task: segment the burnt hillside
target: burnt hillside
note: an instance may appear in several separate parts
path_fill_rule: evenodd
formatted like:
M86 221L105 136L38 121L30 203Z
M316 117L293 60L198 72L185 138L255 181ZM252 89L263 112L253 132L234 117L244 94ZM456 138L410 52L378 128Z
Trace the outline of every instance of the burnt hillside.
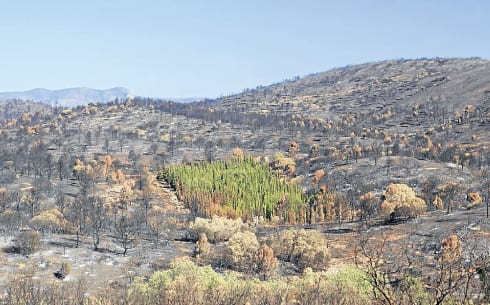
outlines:
M117 277L119 287L129 287L134 276L147 276L156 270L168 268L172 259L183 257L222 268L224 243L211 244L210 257L195 258L195 240L192 236L191 223L205 212L219 211L216 201L221 197L209 190L192 192L157 178L158 171L175 164L200 165L204 161L214 161L249 155L285 183L300 185L295 207L283 193L270 204L282 219L266 213L265 219L232 219L230 226L246 224L256 231L261 243L275 240L273 233L292 224L315 230L329 241L333 269L354 261L353 245L362 240L362 234L371 232L374 239L388 231L390 249L402 249L416 237L417 262L423 265L418 269L430 275L437 260L434 254L441 240L451 234L458 234L470 254L471 240L488 240L488 223L485 219L485 203L490 199L490 124L488 94L490 87L490 67L487 61L479 59L430 59L389 61L341 68L253 90L215 100L186 104L150 99L138 98L66 108L53 108L17 101L9 101L0 105L0 228L4 237L2 247L6 265L0 274L0 284L7 283L22 264L37 266L33 275L42 279L59 273L69 283L86 275L93 277L86 290L100 292ZM387 213L382 210L387 188L393 182L419 203L416 209L398 215L405 224L387 221ZM279 254L278 276L284 277L301 273ZM18 242L30 236L39 240L36 248L27 248ZM214 172L208 180L217 190L224 175ZM398 263L403 254L387 251L387 258ZM74 267L70 274L65 274L66 262ZM230 207L225 216L239 217ZM240 186L235 193L252 192ZM227 230L218 218L217 228ZM239 270L241 265L228 265Z
M417 181L427 178L424 168L437 169L446 168L451 171L458 167L479 170L489 162L490 124L490 62L479 58L461 59L437 59L402 60L387 61L344 67L268 86L245 90L239 94L199 103L185 105L169 102L158 103L156 107L162 111L202 120L203 124L214 127L216 132L208 132L206 138L209 148L219 148L218 143L242 147L255 154L272 154L289 150L291 142L297 142L293 153L296 160L296 174L308 177L316 170L325 169L334 174L337 168L360 175L367 172L387 181L397 179ZM378 158L388 167L394 162L400 164L399 172L391 172L378 164ZM408 174L415 169L425 173ZM455 179L454 174L447 174L448 179Z

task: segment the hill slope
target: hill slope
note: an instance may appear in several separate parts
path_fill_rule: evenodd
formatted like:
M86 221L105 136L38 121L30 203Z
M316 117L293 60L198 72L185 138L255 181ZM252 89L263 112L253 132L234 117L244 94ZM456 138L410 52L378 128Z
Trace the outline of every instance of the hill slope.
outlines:
M382 109L388 106L410 108L416 104L425 105L438 104L449 109L456 108L462 103L468 104L473 103L479 106L489 106L490 96L490 61L476 58L466 59L450 59L403 60L391 61L385 61L345 67L311 75L304 78L260 88L217 100L217 107L239 108L248 112L261 112L265 113L282 112L296 112L334 119L339 115L359 112L363 113L376 109Z
M454 167L479 169L486 164L490 164L490 61L476 58L432 59L385 61L341 68L244 92L204 103L196 103L188 105L166 104L158 105L162 111L199 119L216 124L215 132L206 133L209 147L214 147L213 143L227 143L231 146L239 146L254 154L272 156L280 150L296 160L295 175L310 177L316 169L325 169L328 173L321 183L338 184L338 175L344 176L349 173L350 178L368 175L378 191L381 186L391 181L399 181L421 186L421 181L438 173L445 173L438 178L449 180L455 179ZM227 133L218 131L225 124L232 124ZM393 163L398 164L391 173Z

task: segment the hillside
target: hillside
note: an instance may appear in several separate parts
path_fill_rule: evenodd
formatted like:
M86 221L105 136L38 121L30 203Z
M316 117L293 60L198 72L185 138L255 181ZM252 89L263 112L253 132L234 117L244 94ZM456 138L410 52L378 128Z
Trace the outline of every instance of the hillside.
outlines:
M490 125L490 63L485 60L472 58L468 59L431 59L387 61L340 68L214 100L185 104L138 98L134 99L130 105L111 103L105 106L82 107L73 110L45 109L39 112L24 106L23 111L35 114L26 124L35 124L35 137L59 147L70 146L73 153L81 155L110 153L118 157L126 157L128 150L146 157L159 156L159 162L174 163L229 158L232 148L241 147L247 154L268 159L276 169L301 183L304 188L324 184L337 189L356 191L372 190L379 193L389 181L409 183L421 191L424 182L433 178L446 181L463 179L468 188L476 188L479 180L479 170L489 163L490 134L488 130ZM10 102L3 112L3 118L14 118L22 113ZM313 181L314 173L322 169L326 174L318 181ZM53 111L58 117L55 129L48 120ZM56 138L66 132L79 135L77 141L72 137ZM286 161L274 160L278 153L282 154ZM346 182L342 186L337 182L340 176ZM50 150L56 156L62 152ZM152 168L156 169L157 163L152 163ZM442 177L435 172L444 172ZM41 133L42 125L46 131ZM363 180L366 175L371 178Z
M308 115L314 114L320 118L335 119L339 116L354 113L362 114L374 111L381 111L385 108L395 108L408 109L417 104L428 107L439 106L448 110L456 109L463 103L467 104L474 103L478 105L487 103L489 98L490 62L486 60L476 58L470 59L459 59L431 59L387 61L344 67L269 86L246 91L241 94L227 97L217 100L219 107L237 109L247 112L272 113L293 113L297 112Z
M480 59L428 59L390 61L345 67L295 80L247 91L243 93L200 104L186 105L165 104L160 107L165 111L212 122L217 126L230 123L232 127L224 134L219 132L209 133L209 141L222 142L231 139L234 145L242 146L252 153L273 155L277 151L287 151L292 140L298 144L296 154L298 174L307 176L317 169L330 169L337 166L351 164L348 171L341 167L342 172L356 171L366 166L362 171L373 173L381 171L380 166L374 166L379 156L385 165L388 160L401 163L400 171L406 171L409 163L396 161L401 157L407 157L411 160L411 168L450 168L454 165L463 166L470 163L478 168L489 161L488 150L490 145L489 123L490 103L489 98L490 62ZM417 177L393 172L396 177L408 180ZM433 165L417 166L420 161L427 161ZM315 157L311 159L313 150Z
M248 289L267 293L271 304L283 304L278 287L288 287L283 294L293 299L301 293L321 303L331 303L314 292L316 285L333 285L328 275L343 274L346 265L359 263L364 276L374 277L383 272L386 287L394 296L409 293L397 285L408 273L420 281L420 287L436 287L432 275L440 275L446 281L460 286L439 289L462 301L461 284L465 279L473 293L484 293L475 272L486 266L489 229L485 206L490 197L490 61L474 59L428 59L387 61L340 68L218 99L191 103L178 103L139 97L105 103L54 108L13 100L3 103L0 136L0 218L4 265L0 270L0 284L24 283L16 277L18 270L38 288L37 279L48 277L57 282L45 290L77 289L110 302L143 303L130 299L128 288L145 291L145 302L152 303L146 281L157 269L172 273L165 286L188 282L174 275L189 269L203 276L218 277L232 269ZM444 262L445 240L460 244L448 270ZM346 289L360 294L358 302L369 299L374 304L386 304L373 296L371 288L364 290ZM39 234L37 248L19 242ZM186 297L182 286L174 286L168 290ZM171 264L174 259L191 260L191 265ZM209 283L208 290L191 290L213 294L214 285ZM443 272L465 269L462 273L448 275ZM9 289L11 296L24 290ZM189 298L175 304L194 303ZM212 282L230 280L226 276ZM371 267L378 260L386 263ZM223 297L223 304L234 303ZM344 290L337 294L347 297Z
M468 115L478 118L477 124L487 123L490 104L490 62L480 59L433 59L431 60L409 60L389 61L346 67L312 75L296 80L248 91L238 95L227 97L217 100L213 108L222 111L264 115L269 119L279 117L285 121L281 124L301 124L313 122L317 129L346 120L359 132L366 128L374 128L390 133L410 133L421 132L448 124L461 122L467 105L471 105ZM298 120L293 119L298 115L304 118ZM458 140L463 141L468 140L461 136Z

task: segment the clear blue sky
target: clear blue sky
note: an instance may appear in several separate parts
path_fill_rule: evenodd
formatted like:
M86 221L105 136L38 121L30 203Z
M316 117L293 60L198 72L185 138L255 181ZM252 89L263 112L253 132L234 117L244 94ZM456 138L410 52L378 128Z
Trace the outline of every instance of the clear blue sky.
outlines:
M84 86L102 89L123 85L137 95L163 97L215 97L291 78L342 66L386 59L432 57L490 57L490 1L415 0L301 1L250 0L244 1L128 0L43 0L3 2L0 9L0 91L26 90L39 87L51 89Z

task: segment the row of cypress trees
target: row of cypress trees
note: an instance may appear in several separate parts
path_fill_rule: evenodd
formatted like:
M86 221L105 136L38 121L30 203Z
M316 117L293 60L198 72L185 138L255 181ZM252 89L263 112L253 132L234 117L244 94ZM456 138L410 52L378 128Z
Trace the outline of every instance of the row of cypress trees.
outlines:
M258 162L250 157L213 162L205 162L182 165L173 165L162 168L159 172L159 178L164 179L175 189L178 197L196 214L206 216L219 215L223 216L248 218L260 216L266 219L271 219L276 216L286 222L294 222L299 208L304 201L301 187L293 183L288 183L269 168L267 164Z

